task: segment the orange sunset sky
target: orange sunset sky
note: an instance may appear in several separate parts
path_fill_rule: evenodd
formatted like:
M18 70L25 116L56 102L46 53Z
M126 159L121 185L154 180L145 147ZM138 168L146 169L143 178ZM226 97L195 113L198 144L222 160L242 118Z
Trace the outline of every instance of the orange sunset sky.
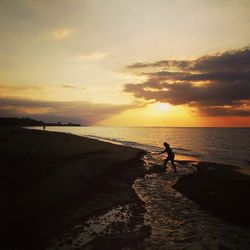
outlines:
M0 117L28 117L50 122L79 122L86 125L129 126L250 126L250 0L191 0L187 1L181 0L50 0L1 0L0 17L1 32L0 39Z

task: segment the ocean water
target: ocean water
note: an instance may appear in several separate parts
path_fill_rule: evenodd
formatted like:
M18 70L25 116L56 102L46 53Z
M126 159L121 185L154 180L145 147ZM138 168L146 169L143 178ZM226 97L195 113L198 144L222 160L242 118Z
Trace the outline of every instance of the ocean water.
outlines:
M198 160L213 162L230 164L238 166L250 166L250 128L190 128L156 127L105 127L92 126L88 127L47 127L46 130L51 131L65 132L97 139L114 143L143 149L149 152L154 152L163 150L163 142L167 141L173 149L178 159L187 159L194 158ZM40 127L36 127L36 129L43 129Z

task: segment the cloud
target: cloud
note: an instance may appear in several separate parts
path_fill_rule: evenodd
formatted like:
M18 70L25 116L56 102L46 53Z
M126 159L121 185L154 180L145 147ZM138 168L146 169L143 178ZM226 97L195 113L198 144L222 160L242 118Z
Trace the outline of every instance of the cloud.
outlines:
M127 66L126 68L134 70L138 69L155 68L167 68L165 69L175 68L179 70L198 70L204 72L215 70L219 67L222 71L226 70L227 71L233 68L238 69L249 69L250 65L250 48L247 47L243 49L230 51L222 53L218 53L213 55L207 55L196 59L190 60L163 60L151 63L135 63Z
M115 105L106 103L96 103L81 101L70 102L48 101L34 100L28 99L8 98L4 98L0 97L0 116L5 117L29 117L41 120L48 122L75 122L89 125L90 124L95 124L116 114L118 114L126 110L138 107L139 105L135 104L125 105Z
M67 85L62 85L62 88L75 89L76 87L75 86L66 84Z
M135 97L153 101L166 102L175 105L185 105L197 108L200 113L204 115L215 116L249 116L250 114L250 48L211 55L207 55L193 60L167 60L150 63L136 63L125 67L136 74L141 74L147 76L147 80L142 83L126 83L124 91L132 93Z
M3 84L1 85L0 86L0 90L4 91L5 90L10 90L8 91L17 90L40 90L43 88L40 86L36 85L32 85L18 86L14 85L12 86Z
M99 60L105 57L106 55L106 53L102 52L93 52L95 53L87 54L82 54L77 57L81 60L94 61L95 61Z
M189 68L192 61L184 60L161 60L163 61L159 61L152 63L143 63L141 62L132 64L127 66L126 68L129 69L141 69L148 68L161 67L165 67L170 68L170 67L183 69L188 68Z
M67 28L59 28L47 33L42 37L45 39L56 39L54 40L64 39L71 36L76 30L77 29Z
M241 105L232 107L228 106L230 107L200 107L200 112L210 116L250 116L250 111L249 106L244 108L245 104ZM248 105L250 105L249 103Z

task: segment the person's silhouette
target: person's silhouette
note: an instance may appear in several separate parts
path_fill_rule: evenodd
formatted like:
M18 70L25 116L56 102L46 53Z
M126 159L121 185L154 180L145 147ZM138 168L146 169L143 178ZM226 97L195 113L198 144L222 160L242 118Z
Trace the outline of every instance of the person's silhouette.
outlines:
M164 168L166 168L166 166L168 162L168 160L169 162L170 160L173 167L175 173L177 171L176 168L174 161L175 155L167 142L164 142L164 147L165 147L164 151L160 152L159 155L166 152L168 155L166 159L164 161Z

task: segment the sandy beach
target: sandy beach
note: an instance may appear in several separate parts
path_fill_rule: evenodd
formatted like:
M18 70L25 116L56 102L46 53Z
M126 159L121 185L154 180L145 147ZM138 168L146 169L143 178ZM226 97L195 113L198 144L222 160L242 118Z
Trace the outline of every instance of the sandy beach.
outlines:
M193 205L195 209L200 209L233 225L249 228L250 224L250 209L249 194L250 178L247 169L215 163L181 161L177 162L177 170L184 170L190 163L198 169L196 173L185 175L180 175L156 173L151 175L146 173L142 158L145 152L138 149L116 145L70 134L22 129L0 129L1 167L0 171L1 181L1 249L112 249L120 249L124 248L137 249L146 249L144 242L151 237L151 227L153 231L155 226L145 222L144 214L152 208L152 204L146 205L151 197L145 195L146 185L142 183L144 178L152 179L157 177L152 188L158 190L149 190L149 195L153 195L159 191L162 200L166 183L170 183L170 187L165 192L173 192L174 196L166 196L167 204L166 210L181 209L174 212L174 216L185 219L182 213L186 205L190 201L186 200L180 207L174 208L180 199L180 195L176 195L171 186L171 178L178 180L172 187L199 206ZM192 236L187 241L179 239L180 249L186 245L187 249L192 249ZM134 189L140 192L142 184L145 190L137 197ZM219 249L230 249L222 244ZM134 180L138 181L133 189ZM109 231L105 235L102 230ZM179 222L178 227L184 227ZM157 214L155 220L160 219ZM79 239L75 235L82 235ZM159 182L159 176L163 182Z
M65 231L92 216L96 216L117 205L133 204L132 212L136 214L141 213L143 209L141 202L132 189L132 184L135 178L143 176L143 171L141 157L144 153L143 151L68 134L20 129L16 130L6 129L0 129L1 149L1 195L2 199L1 206L1 230L2 234L1 249L45 249L53 237L60 237ZM123 236L125 242L134 245L135 241L144 237L144 230L141 235L134 240L129 241ZM143 217L138 217L133 227L143 222ZM112 239L112 244L116 244L116 240ZM118 243L124 245L126 243Z

